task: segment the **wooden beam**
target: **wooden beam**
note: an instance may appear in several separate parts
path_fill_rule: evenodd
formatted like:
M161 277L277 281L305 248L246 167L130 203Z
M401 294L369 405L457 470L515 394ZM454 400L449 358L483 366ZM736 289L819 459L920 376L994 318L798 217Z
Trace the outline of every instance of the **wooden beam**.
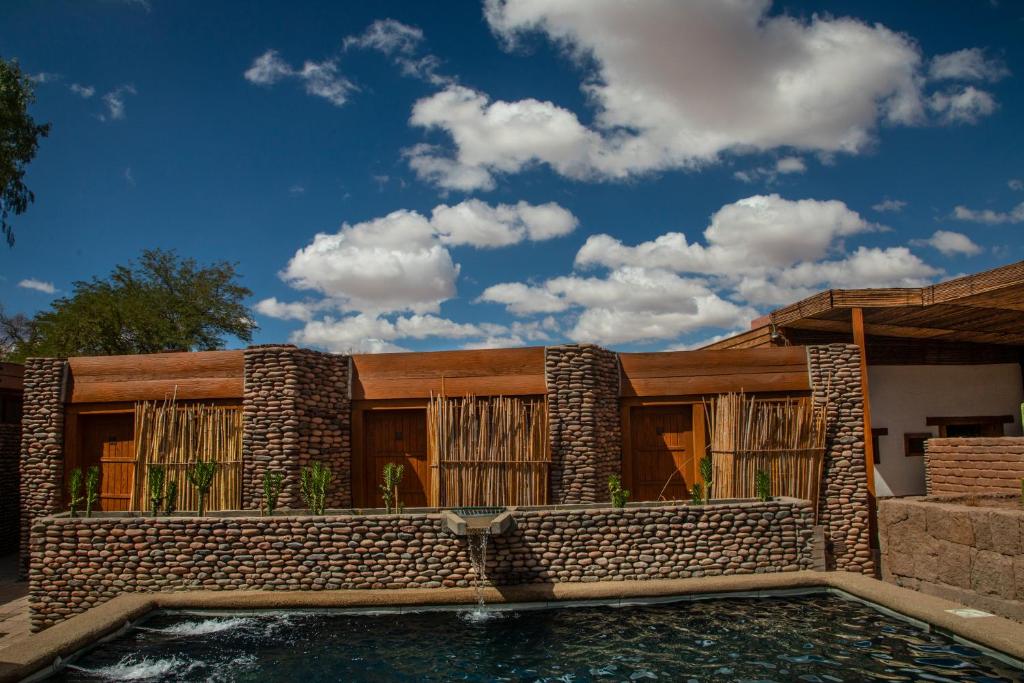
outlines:
M866 345L864 321L862 308L857 307L851 310L851 318L853 333L853 340L860 350L860 363L863 407L865 462L869 495L873 502L875 495L874 468L874 450L871 435L872 434Z

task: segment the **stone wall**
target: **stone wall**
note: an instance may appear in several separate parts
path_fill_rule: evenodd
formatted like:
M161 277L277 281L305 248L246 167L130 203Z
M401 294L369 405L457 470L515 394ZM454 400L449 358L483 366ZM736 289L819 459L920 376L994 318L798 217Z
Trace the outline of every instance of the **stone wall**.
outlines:
M1002 507L963 504L966 498L942 497L880 499L878 514L882 576L885 581L924 592L1024 622L1024 510L1015 496L1002 496Z
M585 344L547 347L545 361L552 463L550 479L550 502L554 504L589 503L609 500L607 482L609 475L619 473L621 468L621 427L618 398L620 377L617 354L594 345Z
M247 510L261 507L263 475L268 470L284 473L285 479L279 502L281 508L305 508L299 485L300 470L318 459L331 467L333 478L327 502L328 507L346 507L352 504L351 473L351 403L349 397L349 357L296 348L290 345L266 345L247 348L244 359L243 456L242 506Z
M19 423L0 423L0 552L6 553L18 548L20 540L19 511L19 484L20 480L19 467L21 442L21 427Z
M966 493L1021 493L1021 483L1024 479L1024 437L1002 437L998 438L931 438L926 441L925 465L927 493L931 495L950 495Z
M61 510L63 499L64 457L64 407L62 401L63 384L67 362L63 359L27 359L24 368L23 414L19 489L20 493L21 529L19 575L26 576L29 562L29 543L31 524L36 517L55 514Z
M466 540L448 533L439 515L408 514L387 516L150 518L144 517L44 518L33 524L30 600L32 629L39 630L106 601L121 593L184 590L302 590L465 587L476 581ZM641 580L804 570L812 567L813 511L807 502L784 499L770 502L722 503L703 507L677 506L616 509L515 511L516 529L491 539L485 578L495 585L537 583Z
M831 344L807 347L813 397L817 403L827 405L827 443L822 484L819 496L819 523L824 526L828 569L874 574L871 546L870 502L865 457L863 400L861 386L859 347L854 345Z

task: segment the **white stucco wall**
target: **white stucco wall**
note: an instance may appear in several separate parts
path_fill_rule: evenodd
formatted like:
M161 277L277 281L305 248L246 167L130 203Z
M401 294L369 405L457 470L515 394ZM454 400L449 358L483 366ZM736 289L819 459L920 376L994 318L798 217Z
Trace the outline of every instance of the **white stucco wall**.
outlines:
M1020 404L1024 398L1020 365L1014 363L986 365L917 365L911 366L881 365L869 367L869 381L872 428L888 428L888 435L879 437L880 463L875 465L876 496L924 495L925 486L923 457L905 457L904 452L904 434L916 432L938 434L938 428L926 426L926 417L1013 415L1015 423L1004 425L1006 435L1021 435Z

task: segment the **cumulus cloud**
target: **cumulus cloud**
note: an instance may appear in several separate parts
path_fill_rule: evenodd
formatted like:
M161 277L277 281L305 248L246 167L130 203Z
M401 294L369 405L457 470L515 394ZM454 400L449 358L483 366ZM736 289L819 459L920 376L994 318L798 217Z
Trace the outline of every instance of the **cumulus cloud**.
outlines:
M94 96L96 90L94 86L83 85L78 83L73 83L69 86L69 90L84 99L88 99Z
M965 80L996 82L1010 75L1010 71L1002 61L988 58L982 48L968 48L950 53L935 56L931 61L929 67L929 77L934 80Z
M38 291L47 294L53 294L57 291L53 283L33 278L27 278L22 280L18 283L18 287Z
M912 244L932 247L947 256L960 255L975 255L981 253L982 248L975 243L965 234L953 231L937 230L929 239L913 240Z
M515 244L524 240L540 241L567 235L578 226L578 219L566 209L553 202L540 205L531 205L523 200L514 205L501 204L493 207L479 200L471 199L454 206L441 205L433 209L431 222L441 241L451 245L468 245L480 247L500 247Z
M978 210L959 205L954 208L953 217L959 220L992 225L1003 224L1015 224L1024 222L1024 201L1007 212L1001 212L988 209Z
M246 80L257 85L272 86L283 80L290 79L301 83L307 94L323 98L335 106L344 106L351 92L357 89L353 83L339 73L337 62L331 59L318 62L305 60L301 68L294 68L282 59L276 50L269 50L254 60L251 66L243 75Z
M103 95L102 100L107 109L107 113L99 115L100 120L120 120L125 118L126 114L126 96L137 94L134 86L130 84L124 84Z
M896 200L887 198L872 206L873 210L880 213L889 212L901 212L908 204L908 202L901 200Z
M738 329L758 314L754 306L783 305L829 287L920 286L941 273L904 247L846 249L844 239L879 229L840 201L788 200L774 194L752 196L722 207L712 215L701 241L690 241L683 232L669 232L649 241L630 246L607 234L591 235L575 256L576 273L536 283L504 282L487 287L478 300L504 305L510 313L522 316L556 312L575 322L568 333L573 339L611 344L652 340L670 340L703 328ZM601 269L604 274L586 275L589 269Z
M612 0L568 0L556 4L535 0L486 0L485 16L496 36L513 47L530 33L539 33L565 49L584 73L582 87L594 109L593 122L585 125L574 112L556 103L530 98L511 101L493 99L483 92L453 84L415 104L410 123L449 135L454 149L409 155L412 168L426 180L451 189L486 189L494 185L493 176L543 164L568 177L579 179L617 179L670 168L692 168L717 161L725 153L741 154L779 149L803 150L823 155L860 152L872 142L878 124L913 125L926 122L930 112L949 123L974 121L995 106L981 90L960 88L929 100L927 69L915 40L881 25L822 14L805 19L770 12L771 2L756 0L742 2L653 0L636 5ZM938 73L952 72L953 57L935 65Z

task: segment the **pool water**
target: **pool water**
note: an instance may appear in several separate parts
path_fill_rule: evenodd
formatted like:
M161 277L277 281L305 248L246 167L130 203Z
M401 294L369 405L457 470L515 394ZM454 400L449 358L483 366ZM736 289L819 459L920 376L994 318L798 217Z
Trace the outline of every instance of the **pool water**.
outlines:
M51 679L62 681L127 680L180 681L300 681L304 683L323 681L806 681L1024 681L1024 673L976 650L883 614L863 604L824 594L798 597L755 599L719 599L624 607L598 606L500 612L482 615L468 611L431 611L396 613L269 613L250 615L157 614L120 637L97 646Z

